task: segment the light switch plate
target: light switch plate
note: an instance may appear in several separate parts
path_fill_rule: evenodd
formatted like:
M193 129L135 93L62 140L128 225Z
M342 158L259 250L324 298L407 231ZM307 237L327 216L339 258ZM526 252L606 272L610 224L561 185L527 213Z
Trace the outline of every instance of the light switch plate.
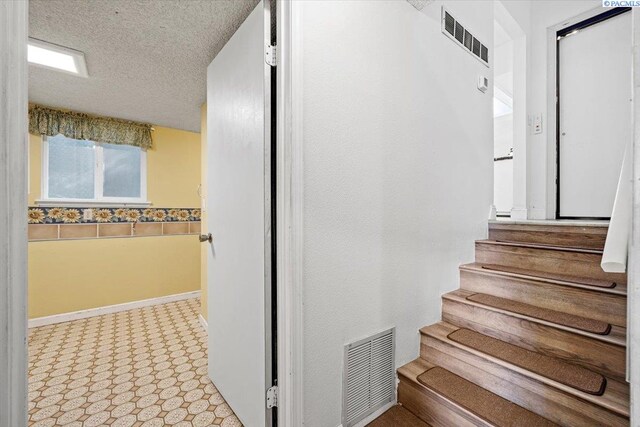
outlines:
M533 124L533 133L536 134L541 134L542 132L542 115L537 113L534 117Z
M489 85L488 78L486 77L481 75L479 76L478 77L477 86L478 90L479 90L484 93L488 90L488 83Z

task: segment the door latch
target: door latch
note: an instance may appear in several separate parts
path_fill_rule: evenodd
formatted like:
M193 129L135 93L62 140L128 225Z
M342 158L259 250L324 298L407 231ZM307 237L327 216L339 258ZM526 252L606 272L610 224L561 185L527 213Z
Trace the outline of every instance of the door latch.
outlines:
M203 243L205 242L212 243L212 234L210 233L206 234L203 234L199 235L199 240L202 244Z

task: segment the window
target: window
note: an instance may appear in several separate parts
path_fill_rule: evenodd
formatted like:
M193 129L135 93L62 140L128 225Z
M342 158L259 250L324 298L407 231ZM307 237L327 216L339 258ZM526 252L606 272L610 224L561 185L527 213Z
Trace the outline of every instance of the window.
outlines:
M43 172L42 176L43 190L43 202L90 204L149 204L146 200L146 152L138 147L126 145L118 145L73 139L58 135L54 137L45 137L43 144Z

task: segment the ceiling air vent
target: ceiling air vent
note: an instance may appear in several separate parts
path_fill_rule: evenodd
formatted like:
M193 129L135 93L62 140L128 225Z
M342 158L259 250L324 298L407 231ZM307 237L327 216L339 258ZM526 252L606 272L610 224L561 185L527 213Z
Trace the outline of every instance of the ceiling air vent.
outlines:
M467 29L459 22L447 11L442 7L442 32L487 66L489 66L488 57L488 48L479 40L473 36L471 32Z
M344 351L343 394L343 412L342 427L351 427L385 405L394 401L395 397L395 327L388 330L345 346Z
M455 34L455 20L452 16L445 12L444 25L444 30L452 36L456 35Z

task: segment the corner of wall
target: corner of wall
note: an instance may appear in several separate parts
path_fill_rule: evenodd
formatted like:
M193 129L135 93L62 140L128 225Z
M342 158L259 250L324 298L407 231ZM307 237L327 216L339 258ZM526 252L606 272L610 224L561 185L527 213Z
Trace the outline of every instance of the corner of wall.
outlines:
M38 135L29 134L28 139L29 143L28 152L29 159L28 160L28 206L34 206L35 202L41 195L41 167L42 159L41 161L42 147L42 137Z

